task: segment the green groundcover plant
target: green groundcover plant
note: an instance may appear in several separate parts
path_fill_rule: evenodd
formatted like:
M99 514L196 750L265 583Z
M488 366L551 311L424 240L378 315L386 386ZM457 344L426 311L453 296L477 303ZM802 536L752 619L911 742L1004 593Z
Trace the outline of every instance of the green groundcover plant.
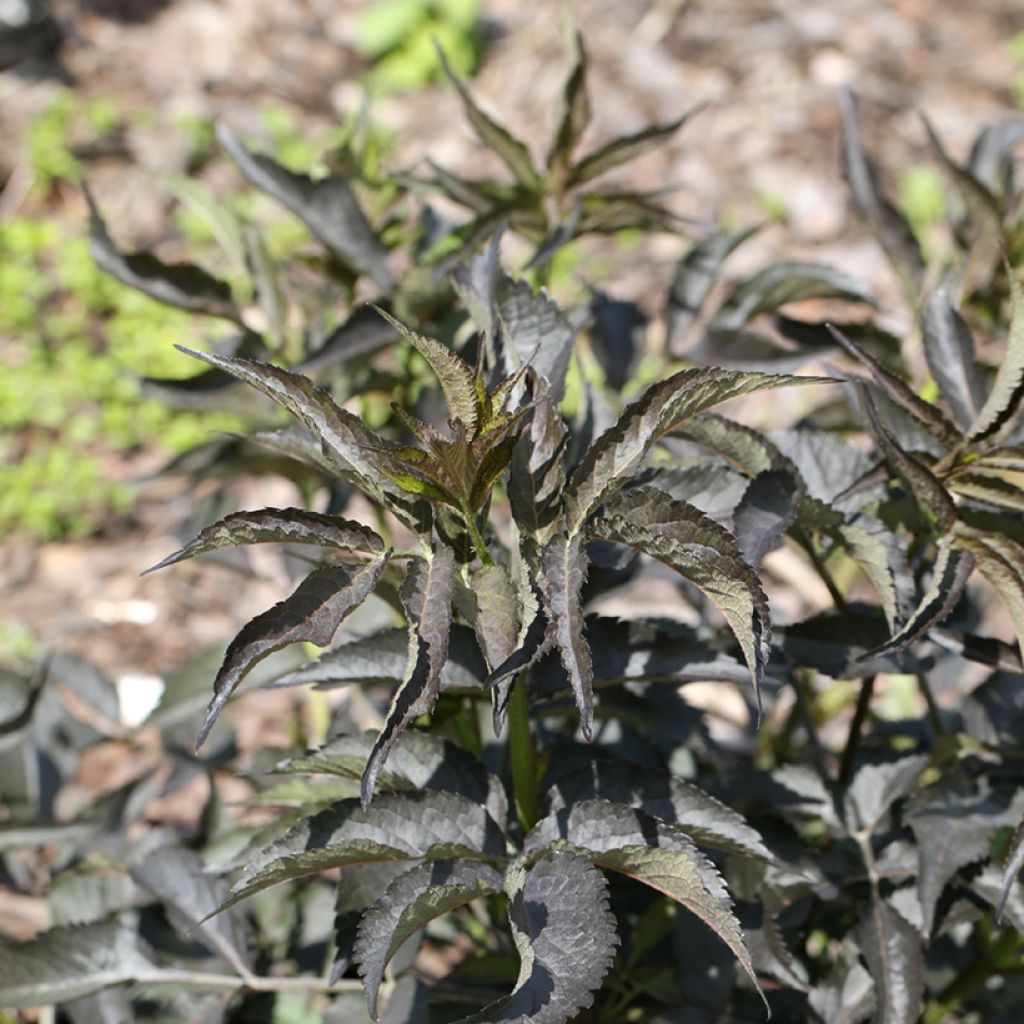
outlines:
M501 232L451 266L460 320L442 339L382 306L359 309L433 377L404 361L407 381L389 415L368 423L343 378L319 387L302 369L245 354L187 353L262 396L292 417L275 442L332 486L310 491L310 506L230 512L153 568L248 545L282 543L303 568L293 593L169 679L148 724L147 770L85 806L58 800L84 758L112 742L143 747L122 723L113 686L87 664L63 657L36 673L0 676L0 790L10 811L0 830L5 884L46 898L50 928L29 941L0 946L0 1005L57 1005L69 1021L636 1021L740 1021L1017 1022L1024 1004L1024 788L1022 666L1024 643L1024 302L1009 199L1004 216L966 241L968 262L990 269L983 289L907 275L930 382L916 386L897 340L873 324L871 295L843 273L814 263L780 262L726 285L721 266L748 233L710 232L687 249L676 268L661 312L669 355L646 388L630 390L626 368L647 354L642 319L626 302L566 309L500 265ZM241 690L300 687L342 692L332 714L312 698L288 746L239 753L228 701ZM845 159L856 204L899 226L858 145L848 102ZM718 407L754 395L802 409L794 425L758 430ZM205 780L209 798L195 825L174 829L153 803ZM654 581L672 588L682 615L651 615L626 599ZM786 601L780 550L828 597ZM244 763L248 820L227 812L220 786ZM109 246L110 270L166 283L168 268L128 259ZM377 246L351 250L390 287ZM193 274L186 289L227 304L229 296ZM1016 639L991 634L1004 611Z

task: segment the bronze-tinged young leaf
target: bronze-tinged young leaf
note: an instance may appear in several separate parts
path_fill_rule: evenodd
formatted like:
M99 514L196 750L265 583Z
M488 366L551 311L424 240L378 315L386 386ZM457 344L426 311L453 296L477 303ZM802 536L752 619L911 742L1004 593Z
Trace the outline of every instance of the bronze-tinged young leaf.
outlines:
M984 381L978 370L971 331L963 317L954 308L947 283L936 290L926 307L921 321L924 352L929 369L949 407L957 426L966 431L977 419L985 400Z
M233 513L202 531L184 547L145 571L143 575L204 553L226 547L273 542L315 544L321 546L380 554L384 548L384 542L373 530L357 522L296 508L275 509L267 508L256 511Z
M644 457L657 441L683 422L715 405L744 394L769 388L829 382L827 378L766 375L709 368L699 368L681 371L651 386L625 409L617 422L594 441L572 473L565 491L566 516L570 533L576 534L603 500L635 475Z
M575 32L572 36L572 50L573 64L561 98L562 107L558 125L547 160L547 169L549 180L558 181L569 165L573 151L590 121L591 111L586 86L587 57L581 33Z
M379 306L373 308L404 338L410 342L428 363L440 383L452 417L462 422L470 433L477 427L478 403L473 371L462 358L435 339L419 334L407 327Z
M546 545L540 555L538 581L543 596L544 608L550 623L551 635L567 674L580 715L580 729L588 741L592 734L593 712L592 680L593 674L591 655L584 631L581 591L586 577L587 561L583 534L571 537L557 535Z
M391 748L404 730L415 718L432 710L440 689L441 671L448 657L449 638L452 622L452 603L456 562L452 549L442 545L437 547L431 557L411 560L408 564L400 596L409 626L409 648L405 676L393 698L382 730L375 742L364 772L360 789L363 806L368 806L378 777L383 768Z
M568 431L554 401L549 396L543 396L536 402L528 423L513 450L507 488L513 516L520 530L539 544L547 543L557 526L559 501L566 479L564 460Z
M292 595L252 620L240 631L228 647L221 667L214 682L214 697L207 709L196 743L197 749L202 745L228 699L242 679L257 662L279 648L295 642L308 642L324 647L330 642L342 620L369 596L388 559L386 553L361 567L338 565L315 570L298 587Z
M907 384L886 369L859 345L840 331L828 324L829 332L842 349L865 366L870 372L875 383L886 396L907 413L933 437L946 447L952 447L958 444L961 438L960 430L935 406L918 397Z
M1005 353L999 365L995 381L984 405L968 431L968 440L975 442L991 437L1004 426L1016 418L1024 392L1024 293L1014 271L1008 267L1007 274L1011 293L1012 313Z
M503 861L507 853L505 835L480 802L454 793L426 790L414 793L382 794L375 800L373 810L362 807L358 798L344 799L291 827L284 836L252 855L223 909L278 883L332 868L378 861L406 861L463 858Z
M386 966L405 940L430 921L473 900L502 891L503 876L490 866L476 861L456 860L436 860L413 868L396 878L381 897L365 912L359 925L353 955L363 981L370 1016L377 1021L379 989Z
M925 634L933 626L940 624L953 610L963 591L974 565L974 559L970 553L955 546L952 538L944 538L939 545L930 585L922 597L917 607L903 626L890 640L876 649L862 656L862 661L887 653L901 651Z
M738 642L748 666L757 698L760 703L760 687L771 648L771 629L768 604L756 572L743 560L734 538L724 527L705 516L692 506L651 488L638 487L617 495L589 525L588 536L629 545L665 563L706 593L721 611Z
M668 140L688 120L702 109L700 104L673 121L662 124L655 124L632 134L616 138L580 160L570 169L567 185L578 186L642 154Z
M230 286L200 267L190 263L167 264L148 252L122 253L116 247L88 188L84 192L90 215L90 250L94 261L100 269L122 283L166 305L239 322L239 313L234 303Z
M861 384L859 388L864 408L871 427L871 432L889 465L910 493L925 519L940 531L948 531L957 520L957 508L949 494L935 475L921 462L911 454L903 450L882 422L866 385Z
M357 269L368 274L382 290L389 291L393 283L388 263L387 249L369 223L350 185L342 178L334 175L318 180L290 171L268 156L250 152L222 121L217 127L217 138L251 185L273 197L299 217L320 241L352 263Z
M481 141L502 159L520 185L532 192L540 189L541 179L534 165L528 149L524 143L517 139L506 129L491 118L477 105L465 83L453 72L439 46L438 51L445 73L458 92L469 123Z
M1024 866L1024 817L1014 831L1007 854L998 895L998 901L995 908L997 920L1002 920L1013 885Z
M623 873L665 894L688 909L707 925L732 951L760 993L760 987L724 882L712 863L696 847L691 839L639 810L603 800L577 802L542 819L526 837L523 847L528 854L547 849L569 849L583 854L599 867Z
M842 157L843 169L854 203L867 225L906 284L916 292L924 273L924 260L910 224L880 190L876 169L862 149L854 94L844 89L840 94L840 106L842 117Z
M565 850L544 853L529 869L515 863L507 871L505 887L509 895L508 914L513 938L520 961L519 975L512 993L458 1024L566 1024L594 1002L594 995L611 966L618 940L614 916L608 906L608 887L603 877L585 858Z
M876 1013L875 1024L916 1024L920 1016L924 981L924 959L920 934L897 911L876 896L856 929L856 939L875 985Z

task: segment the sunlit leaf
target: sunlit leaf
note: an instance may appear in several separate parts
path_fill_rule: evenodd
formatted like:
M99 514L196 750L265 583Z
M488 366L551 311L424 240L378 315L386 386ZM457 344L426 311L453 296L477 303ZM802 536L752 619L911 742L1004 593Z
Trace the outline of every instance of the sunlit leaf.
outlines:
M855 930L857 941L875 985L876 1024L914 1024L918 1021L921 1009L924 980L924 959L920 935L897 911L876 896Z

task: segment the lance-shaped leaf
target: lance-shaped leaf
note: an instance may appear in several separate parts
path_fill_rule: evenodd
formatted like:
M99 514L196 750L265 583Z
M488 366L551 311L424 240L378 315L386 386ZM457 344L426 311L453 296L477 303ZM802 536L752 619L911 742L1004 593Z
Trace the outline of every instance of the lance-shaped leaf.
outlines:
M524 849L529 853L551 848L570 848L582 853L600 867L621 872L663 893L684 906L704 922L730 949L760 992L751 959L724 883L714 866L684 834L635 809L601 800L579 802L553 813L537 824L524 841Z
M995 196L1008 199L1014 194L1014 149L1024 137L1024 119L1013 117L992 122L984 126L976 137L972 146L967 168Z
M592 682L593 674L591 655L584 631L581 591L586 577L587 561L583 534L572 537L557 535L546 546L540 556L538 579L553 640L567 674L580 715L580 727L585 738L589 740L592 734L593 710Z
M585 858L565 850L544 853L528 870L517 864L510 867L505 881L509 897L508 917L521 966L513 993L458 1024L565 1024L593 1003L594 995L611 966L618 941L614 916L608 908L608 887L603 877Z
M950 491L977 502L1003 509L1009 509L1019 512L1024 512L1024 490L1018 485L997 476L990 476L985 473L968 472L949 477L946 482Z
M1014 831L1008 850L998 893L998 900L995 907L997 920L1001 920L1005 910L1014 884L1024 864L1024 817Z
M296 369L307 374L315 374L326 369L375 352L396 340L396 334L391 325L381 321L374 308L364 306L356 309L326 337L318 347L307 355L296 365Z
M547 542L556 526L558 501L566 479L564 460L568 430L553 400L544 395L535 403L528 424L514 447L509 469L508 493L513 515L520 529L540 544Z
M924 978L924 960L920 935L897 911L876 896L856 929L856 939L875 985L876 1024L915 1024L920 1016Z
M497 311L501 327L507 371L511 372L525 362L547 383L553 401L559 401L563 394L576 331L569 319L543 291L535 293L527 281L505 278L501 285Z
M409 562L399 596L409 625L409 643L407 664L403 680L393 698L383 727L373 746L361 783L361 796L364 807L369 804L375 784L392 746L411 721L432 710L439 692L441 671L447 659L452 616L455 558L452 549L442 545L437 548L429 559L414 559Z
M395 879L380 898L365 912L360 923L352 957L359 966L371 1018L378 1019L378 995L385 968L403 942L430 921L475 899L502 891L502 875L485 863L463 860L440 860L415 867Z
M498 155L507 166L519 184L532 191L539 189L541 181L526 145L491 118L477 105L465 83L452 71L443 52L438 48L439 55L446 74L458 92L469 123L481 141Z
M573 151L590 121L591 111L586 85L587 58L582 36L578 31L571 34L571 55L573 64L561 98L561 112L558 124L547 159L548 177L556 180L564 173L570 162Z
M470 433L477 426L477 396L472 369L461 357L436 340L413 331L379 307L374 307L377 313L389 323L400 335L411 343L429 364L441 385L451 415L464 424Z
M642 154L668 140L688 120L702 109L702 105L691 109L673 121L662 124L655 124L634 133L616 138L580 160L570 169L567 185L574 186L582 184Z
M379 554L385 549L382 539L370 528L353 521L296 508L267 508L256 511L233 513L202 531L184 547L145 571L149 573L203 553L227 547L272 542L313 544L321 546L364 551Z
M449 741L423 731L408 730L398 739L377 782L377 789L388 792L404 792L422 790L437 790L457 793L485 805L496 822L504 822L507 809L503 786L471 754ZM287 774L324 773L354 780L360 779L375 740L373 733L336 737L320 749L280 762L273 771Z
M518 595L506 569L499 564L481 566L472 576L472 589L475 607L474 627L478 641L488 667L492 670L503 664L517 647L519 606Z
M271 685L275 687L315 684L320 688L326 689L350 683L396 682L403 679L407 665L409 648L408 629L394 628L359 638L325 653L317 660L278 677ZM456 624L452 629L449 644L449 656L441 672L441 690L480 690L487 673L472 631L464 626Z
M284 836L251 856L224 909L254 893L287 880L336 867L367 862L462 858L502 860L507 855L504 833L478 801L453 793L426 790L414 793L380 794L371 809L363 808L358 798L344 799L291 827Z
M902 650L922 636L933 626L940 624L953 610L963 591L974 565L974 559L970 553L954 546L952 539L944 538L939 545L930 585L922 597L917 607L900 630L889 641L865 655L864 659Z
M843 169L854 203L891 262L909 286L916 289L919 285L924 272L924 260L910 224L881 191L876 170L862 148L854 96L849 90L843 90L840 95L840 106L842 117L842 157Z
M670 287L665 309L670 351L675 352L686 332L697 317L717 277L722 265L731 252L756 231L757 227L735 232L715 231L698 241L678 263Z
M671 775L638 767L623 761L594 760L582 768L558 779L548 794L550 812L554 812L582 800L598 799L637 808L669 825L675 826L702 845L772 863L777 861L758 832L738 813L695 786Z
M334 926L336 949L335 959L330 978L332 984L339 980L351 966L359 922L364 911L383 895L389 885L395 878L409 870L409 861L377 861L348 865L342 869L336 892Z
M227 913L212 917L227 895L228 889L225 880L207 872L201 857L193 851L182 847L170 847L151 851L130 868L134 880L155 894L171 913L171 918L184 934L197 939L243 974L250 969L244 921L237 913Z
M31 941L14 945L0 940L0 1005L13 1009L55 1005L79 998L113 985L151 978L159 972L139 949L136 925L129 921L110 920L92 924L54 928Z
M955 545L972 555L979 570L999 594L1006 606L1017 633L1018 644L1024 658L1024 546L1011 538L992 532L984 532L957 525Z
M944 284L934 294L926 306L922 321L924 352L929 368L950 408L956 424L965 431L976 421L985 400L984 382L976 364L972 334L965 320L953 307L948 285Z
M90 216L90 248L93 259L99 268L122 283L143 293L161 303L189 311L239 321L239 313L233 301L230 286L192 263L167 264L147 252L123 253L117 249L110 236L90 192L84 189Z
M1014 272L1008 269L1007 273L1012 301L1012 314L1005 352L998 368L995 381L984 405L968 431L968 440L975 442L990 437L1015 416L1024 395L1024 294Z
M850 827L871 832L895 801L907 795L914 787L927 766L929 759L924 755L905 757L892 762L865 765L859 769L844 798L844 815Z
M640 463L654 444L682 422L713 406L741 395L769 388L827 382L827 378L766 375L709 368L699 368L682 371L652 385L624 410L618 421L595 440L571 475L564 495L569 531L576 533L605 497L614 492L636 473Z
M340 565L315 570L298 587L292 595L252 620L241 630L228 647L221 667L214 682L214 697L208 707L195 746L201 746L228 699L242 679L257 662L274 651L294 642L307 642L325 646L330 642L342 620L369 596L386 562L386 557L380 557L359 568Z
M873 297L852 278L837 269L820 264L785 261L771 264L736 286L713 318L713 325L718 328L738 329L760 314L774 311L786 303L818 298L838 298L874 304Z
M271 196L299 217L320 241L352 263L357 269L368 274L381 289L390 290L392 279L387 260L387 250L367 220L351 187L343 178L334 175L318 180L290 171L268 156L250 152L222 121L217 127L218 139L251 185Z
M864 408L870 424L872 434L887 462L909 492L926 520L942 531L948 531L957 520L957 508L948 492L928 467L901 447L883 423L866 385L861 384L859 388Z
M829 325L828 330L837 343L850 355L862 363L870 372L875 383L886 396L907 413L933 437L947 447L951 447L959 443L961 434L956 426L935 406L918 397L907 384L886 369L859 345L840 331Z
M802 496L802 481L792 473L783 469L761 472L750 483L733 513L733 529L741 555L745 561L755 569L759 568L765 556L780 545L785 534L795 520Z
M771 630L768 604L756 572L743 559L733 537L724 527L705 516L692 506L651 488L641 487L622 493L606 504L604 513L591 521L588 532L591 537L629 545L667 564L706 593L721 611L738 642L748 666L756 693L760 701L760 686L771 648Z

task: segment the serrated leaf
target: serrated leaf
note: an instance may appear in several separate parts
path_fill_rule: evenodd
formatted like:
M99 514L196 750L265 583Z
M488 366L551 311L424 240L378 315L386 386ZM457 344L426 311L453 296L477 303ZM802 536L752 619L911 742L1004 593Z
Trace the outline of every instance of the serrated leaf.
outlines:
M285 674L274 681L273 687L315 684L324 689L349 683L394 682L402 680L407 666L409 646L407 628L396 628L379 632L351 641L323 654L318 661L312 662ZM480 690L487 673L472 632L465 626L454 624L450 635L449 657L441 671L441 690Z
M617 495L589 525L588 532L591 537L630 545L668 565L706 593L721 611L738 642L748 666L755 693L760 701L760 688L771 647L771 629L768 604L756 572L743 560L733 536L724 528L689 505L652 488L638 487Z
M872 1016L875 1008L874 986L871 975L857 959L851 943L844 943L838 962L829 974L810 991L809 1003L823 1024L860 1024Z
M766 555L780 545L785 534L795 520L802 495L802 482L793 473L781 469L764 471L753 478L733 513L733 530L741 556L752 568L758 569Z
M1009 537L991 532L985 532L958 525L954 542L958 548L966 551L975 561L979 570L1001 597L1013 622L1022 656L1024 658L1024 546Z
M736 286L716 313L712 322L715 327L727 329L739 329L760 314L774 311L786 303L819 298L837 298L874 304L873 297L855 280L839 270L825 265L793 261L783 261L771 264Z
M855 205L890 260L907 284L915 290L920 284L925 268L924 260L910 224L881 191L876 170L862 149L854 94L848 90L842 90L839 97L842 117L842 156L843 170Z
M502 887L503 877L490 866L479 862L459 860L437 860L411 869L391 882L384 894L365 912L360 923L354 948L354 960L359 965L371 1017L378 1020L378 995L385 967L403 942L417 930L435 918L475 899L499 892Z
M495 153L504 162L520 185L532 191L540 189L541 179L534 165L527 146L490 117L477 105L465 83L453 72L443 52L437 48L445 73L458 93L469 123L481 142Z
M361 782L361 796L364 807L369 804L377 778L383 768L391 748L403 731L415 718L432 710L439 692L441 671L447 659L452 616L455 557L451 548L440 544L429 558L410 560L400 592L400 597L409 627L409 647L407 664L403 680L393 698L383 727L374 744Z
M520 529L540 544L546 543L556 526L559 500L566 478L564 459L568 430L552 398L545 395L536 402L525 427L513 450L507 488L513 516Z
M139 892L131 877L123 871L100 867L93 869L83 866L59 875L49 887L46 896L49 921L51 926L90 924L137 906L139 901Z
M569 171L568 186L578 186L642 154L668 140L688 119L701 110L702 105L692 109L673 121L662 124L655 124L634 133L616 138L579 160Z
M54 928L34 940L18 944L0 943L0 1005L12 1008L27 1008L59 1004L83 997L112 985L129 982L154 973L154 965L140 952L135 925L127 921L111 920L92 924Z
M906 757L892 762L865 765L857 771L844 798L844 813L851 827L871 832L894 802L910 793L930 761L926 755Z
M890 640L863 657L868 658L902 650L922 636L933 626L940 624L953 610L963 591L974 565L974 559L970 553L953 546L951 539L945 539L940 543L932 575L931 583L914 611L903 626Z
M608 886L600 873L583 858L566 850L545 853L527 871L516 865L509 870L506 886L510 896L508 913L514 941L521 963L513 993L458 1024L565 1024L593 1003L594 995L611 965L617 942L615 918L608 908Z
M339 565L319 569L310 574L289 597L250 621L236 636L229 646L214 683L214 697L207 709L196 743L197 748L201 746L231 694L254 665L275 650L295 642L307 642L327 646L342 620L368 597L387 561L386 557L379 557L359 568Z
M183 847L167 847L150 851L131 867L132 878L159 898L171 913L172 919L182 933L199 940L216 954L223 957L237 970L245 972L250 966L243 919L235 913L228 912L211 918L229 893L225 880L209 873L199 855Z
M350 185L341 177L334 175L315 181L306 175L290 171L268 156L250 152L222 121L217 126L218 139L250 184L274 198L300 218L322 243L348 260L359 270L368 274L382 290L390 290L392 283L387 250L369 223Z
M624 410L617 423L595 440L571 475L565 493L565 504L569 531L575 534L601 502L635 474L643 458L658 440L681 423L715 405L741 395L768 388L824 382L825 378L774 376L706 368L681 371L651 386Z
M946 483L949 490L973 501L1003 509L1008 509L1024 513L1024 490L1016 484L1001 478L980 473L967 472L957 474L948 478Z
M677 264L665 306L669 350L674 352L697 317L717 277L722 265L729 254L756 231L756 227L734 232L714 231L697 242Z
M590 121L591 111L586 88L586 78L587 58L582 36L578 31L572 34L572 56L573 64L561 97L561 113L546 163L549 177L561 176L569 165L573 151Z
M191 263L168 264L147 252L123 253L117 249L109 234L90 192L85 189L90 218L90 250L94 261L100 269L122 283L141 292L162 304L239 322L239 314L233 300L230 285Z
M967 436L969 441L977 442L993 435L1014 417L1024 396L1024 294L1013 270L1008 270L1007 275L1011 295L1012 311L1005 353L998 367L996 378L981 410L971 425Z
M380 307L374 307L379 315L384 319L423 356L440 382L451 416L464 424L468 432L472 433L477 425L477 396L472 369L462 358L435 339L419 334L407 327Z
M410 864L406 861L379 861L348 865L341 870L336 892L334 925L336 952L330 980L332 984L345 975L352 963L353 949L359 923L363 912L379 898L395 878L409 870Z
M715 849L772 863L777 861L758 832L739 814L699 788L672 775L638 767L620 760L599 760L590 761L585 767L558 778L548 795L550 812L555 812L583 800L599 799L636 808L684 832L698 843Z
M883 423L866 385L858 386L873 436L887 462L913 498L925 519L941 531L948 531L957 520L957 508L945 487L924 463L903 449Z
M898 912L876 896L855 930L856 938L875 985L876 1024L915 1024L920 1015L924 980L924 960L920 935Z
M500 286L497 313L500 323L506 358L511 357L507 370L511 372L526 362L547 383L552 399L557 402L562 398L576 331L571 322L552 299L543 291L535 293L527 281L505 278Z
M1001 920L1007 905L1014 884L1024 864L1024 817L1014 831L1007 854L998 892L998 900L995 906L997 920Z
M146 570L143 575L204 553L226 547L272 542L316 544L320 546L363 551L379 554L384 550L384 542L373 530L357 522L296 508L266 508L255 511L233 513L203 530L183 548Z
M371 810L363 807L357 798L343 800L291 827L284 836L252 855L243 873L233 887L230 899L223 905L225 909L252 894L282 882L335 867L379 861L400 861L463 858L501 860L506 856L505 836L481 803L458 794L425 790L413 793L378 795Z
M752 963L724 883L715 868L688 837L638 810L602 800L581 801L550 815L537 824L524 841L524 848L528 853L550 848L570 848L585 855L600 867L621 872L665 894L688 909L704 922L732 951L760 993Z
M907 413L933 437L945 446L952 447L958 444L961 438L960 431L940 410L917 396L906 383L887 370L865 350L842 332L829 325L829 332L843 350L863 364L870 372L875 383L888 398Z
M471 585L475 603L474 627L480 647L489 669L497 668L513 653L517 645L519 605L517 592L506 569L499 564L481 566L473 575Z
M925 355L929 368L950 408L956 424L965 431L976 421L985 401L984 382L977 368L971 331L963 317L954 309L948 288L945 284L938 288L926 306L922 320L922 335Z
M578 534L573 537L557 535L541 551L537 581L543 596L545 611L550 624L550 634L568 676L580 717L580 729L588 741L592 734L593 712L592 680L593 676L591 654L584 632L581 592L586 576L587 560L583 536Z

